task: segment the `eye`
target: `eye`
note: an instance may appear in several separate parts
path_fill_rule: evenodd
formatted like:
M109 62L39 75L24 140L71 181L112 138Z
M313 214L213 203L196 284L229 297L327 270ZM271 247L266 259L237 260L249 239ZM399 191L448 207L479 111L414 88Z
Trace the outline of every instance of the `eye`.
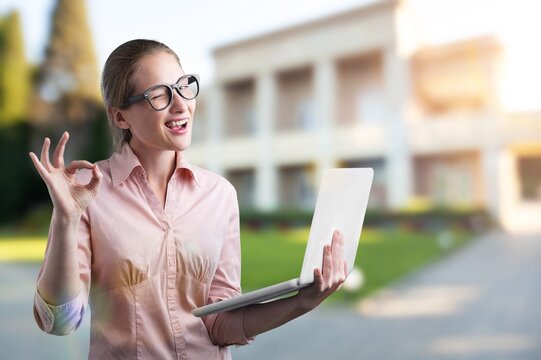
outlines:
M149 99L152 100L158 100L164 97L166 95L162 94L158 94L158 95L153 96Z

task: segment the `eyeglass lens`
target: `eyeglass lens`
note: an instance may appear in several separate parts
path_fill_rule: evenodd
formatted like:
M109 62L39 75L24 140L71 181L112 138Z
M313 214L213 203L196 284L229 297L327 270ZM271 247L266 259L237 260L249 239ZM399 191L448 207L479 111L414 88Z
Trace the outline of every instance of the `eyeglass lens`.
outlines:
M196 78L192 76L186 76L188 77L183 77L175 84L171 87L164 85L157 87L148 92L148 99L153 108L157 110L161 110L169 106L172 99L172 93L171 88L174 88L179 95L185 99L188 100L194 99L197 95L199 90L198 82Z

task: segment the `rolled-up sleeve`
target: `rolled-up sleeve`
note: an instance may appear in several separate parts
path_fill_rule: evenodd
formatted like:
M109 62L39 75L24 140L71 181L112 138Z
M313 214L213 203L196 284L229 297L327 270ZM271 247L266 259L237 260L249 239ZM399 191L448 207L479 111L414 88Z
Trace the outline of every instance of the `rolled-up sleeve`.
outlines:
M54 306L49 304L40 296L39 292L36 291L34 299L34 315L39 326L44 332L55 335L66 335L71 333L77 329L82 322L85 311L85 300L82 291L77 297L70 301L60 305Z
M77 297L65 303L57 305L48 304L42 297L36 289L33 306L34 310L34 317L39 328L47 333L55 335L68 335L77 329L82 323L87 305L90 282L90 269L91 259L90 236L90 228L87 212L82 215L80 222L78 236L78 249L77 253L79 265L79 275L81 280L82 288ZM48 242L43 263L38 276L38 281L48 261L48 252L49 242ZM49 240L54 236L54 231L51 226L49 233Z
M230 298L241 293L240 283L241 265L240 232L238 203L235 190L231 186L232 192L230 207L231 209L226 236L221 252L219 264L211 284L209 296L207 304ZM236 345L246 345L255 338L247 338L244 332L243 323L245 308L235 310L209 315L203 318L206 327L212 342L217 345L221 346Z

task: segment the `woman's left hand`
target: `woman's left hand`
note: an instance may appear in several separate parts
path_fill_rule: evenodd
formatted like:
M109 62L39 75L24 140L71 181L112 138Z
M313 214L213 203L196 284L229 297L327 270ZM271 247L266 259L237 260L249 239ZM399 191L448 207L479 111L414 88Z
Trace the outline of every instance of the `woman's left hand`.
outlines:
M297 299L300 303L301 307L307 310L311 310L316 307L326 298L336 291L346 279L348 272L347 264L343 257L343 249L344 241L342 233L337 230L333 233L332 244L324 246L323 255L322 270L318 269L314 269L314 283L307 287L300 290Z
M314 269L314 283L300 290L298 294L294 296L260 304L249 305L244 312L243 328L247 337L255 336L264 332L282 325L294 319L315 308L325 299L336 291L345 280L347 275L347 266L343 256L343 250L344 242L342 234L338 230L333 233L332 243L324 247L323 253L322 270Z

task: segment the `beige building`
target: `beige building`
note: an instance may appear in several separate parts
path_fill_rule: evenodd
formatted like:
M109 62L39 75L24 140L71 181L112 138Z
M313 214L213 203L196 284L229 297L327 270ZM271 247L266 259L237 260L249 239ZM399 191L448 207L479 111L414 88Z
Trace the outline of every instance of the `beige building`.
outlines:
M371 196L371 207L399 209L425 204L458 207L485 207L506 227L512 230L541 229L541 190L541 114L508 114L500 107L500 58L505 50L495 36L485 36L432 47L409 45L401 37L408 25L400 16L401 6L397 1L383 1L359 9L220 47L214 50L216 77L213 85L206 89L198 104L193 144L189 151L191 161L223 174L237 187L241 208L274 209L281 207L313 207L316 188L323 168L369 166L375 169L375 180Z

